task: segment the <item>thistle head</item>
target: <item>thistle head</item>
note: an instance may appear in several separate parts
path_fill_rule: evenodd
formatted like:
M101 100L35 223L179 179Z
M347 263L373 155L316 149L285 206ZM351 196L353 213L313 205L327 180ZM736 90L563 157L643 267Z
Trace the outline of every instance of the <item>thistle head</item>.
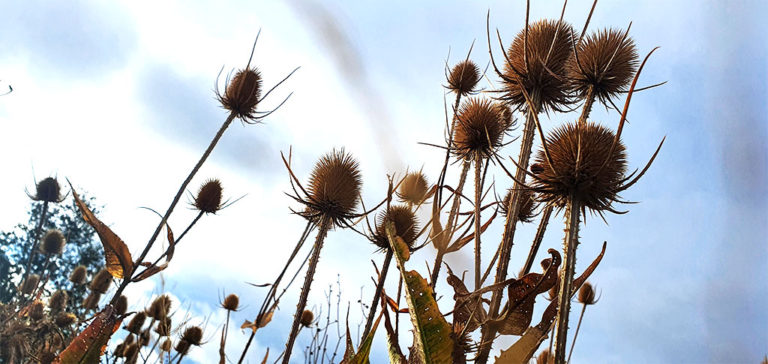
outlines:
M35 195L33 196L28 193L29 197L36 201L40 201L52 203L57 203L63 201L63 197L61 195L61 188L56 178L54 177L47 177L36 184Z
M524 223L530 223L536 215L535 210L537 204L534 195L530 189L521 189L520 192L521 204L518 212L517 221ZM509 212L508 210L510 201L512 197L513 189L510 188L502 201L501 200L500 209L502 215L506 216Z
M55 316L54 322L58 327L63 328L69 327L77 321L77 317L75 314L66 312L61 312Z
M85 284L87 277L87 270L85 266L81 265L79 265L72 271L69 277L70 283L71 281L74 285L79 286Z
M580 98L586 98L591 89L594 96L603 103L607 103L620 92L626 91L626 87L632 79L638 66L638 56L633 40L627 36L625 32L614 29L605 29L587 36L577 44L574 52L568 60L566 65L567 77L571 88L576 96Z
M167 295L160 295L153 300L147 312L147 316L159 320L165 318L170 313L171 307L171 298Z
M244 69L238 70L225 86L225 90L223 95L217 91L217 98L223 108L229 111L237 117L244 121L253 120L256 116L256 109L261 97L262 87L262 78L260 72L255 68L248 66Z
M50 297L48 301L48 305L49 309L53 312L59 312L65 310L67 306L68 296L67 292L63 290L56 290Z
M131 333L138 335L141 333L142 329L148 315L144 312L135 313L129 322L125 327L125 330Z
M301 315L300 320L300 324L305 327L310 327L314 320L314 315L312 311L308 310L304 310Z
M112 275L105 269L101 269L94 277L89 286L90 290L97 293L102 294L106 293L110 286L112 281Z
M21 285L20 290L23 295L28 295L34 292L37 287L40 280L40 276L36 274L29 274L26 278Z
M471 98L461 106L457 114L457 121L453 136L454 153L464 159L473 160L477 157L486 158L502 145L502 139L507 127L507 123L501 109L492 102L486 99L476 98Z
M198 346L201 345L203 336L203 330L198 326L188 326L184 331L182 335L181 341L184 341L192 345Z
M408 247L412 248L416 239L418 228L418 222L414 213L408 206L402 205L391 205L387 211L381 211L378 215L376 221L376 230L373 241L380 248L386 250L390 249L386 231L386 224L390 222L394 225L396 235L401 237Z
M426 177L420 172L413 172L407 174L403 179L396 192L397 197L403 202L409 203L415 205L421 204L427 197L429 190L429 186Z
M220 181L217 179L210 179L202 185L194 199L193 206L201 212L214 214L222 208L222 187Z
M465 60L455 65L451 70L448 76L448 88L453 91L463 96L471 94L480 80L480 71L476 64L470 60Z
M595 298L595 292L593 287L590 282L586 282L579 288L578 299L579 302L585 305L592 305L596 303Z
M224 300L222 303L222 306L225 310L230 311L237 311L239 306L239 297L235 294L229 294Z
M335 150L323 156L317 163L311 174L307 190L308 194L306 202L307 208L303 215L311 219L324 217L336 226L340 226L347 220L353 216L360 194L362 181L357 161L349 154L342 150Z
M66 239L61 231L57 229L51 229L46 232L42 239L40 243L40 251L45 254L50 255L58 255L62 253L66 243Z

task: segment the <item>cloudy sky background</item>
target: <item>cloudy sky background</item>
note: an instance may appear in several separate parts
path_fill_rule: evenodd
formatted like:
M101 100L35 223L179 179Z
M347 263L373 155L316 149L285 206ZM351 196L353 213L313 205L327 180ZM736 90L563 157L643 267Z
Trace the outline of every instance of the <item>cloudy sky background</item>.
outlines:
M49 174L65 177L106 205L101 216L137 253L154 228L157 218L139 206L163 210L226 116L213 97L217 73L245 65L255 34L262 29L254 60L269 86L298 66L302 68L266 102L265 110L293 92L291 99L262 125L233 124L191 185L194 191L206 178L220 177L228 197L247 196L216 216L204 218L180 247L165 277L130 288L136 304L164 288L181 301L198 322L207 322L209 345L193 351L192 359L202 363L217 360L217 334L225 315L216 308L222 293L238 293L246 308L232 317L236 325L254 316L266 291L244 284L272 282L303 228L303 220L290 214L289 183L279 155L292 147L295 172L305 181L319 156L342 145L360 160L365 202L372 204L386 193L386 175L421 168L435 180L443 153L417 142L441 142L444 122L444 63L450 47L450 64L462 59L475 39L472 59L482 66L489 61L485 37L486 10L507 44L524 25L524 1L470 3L350 2L181 2L1 2L0 88L12 84L14 92L0 98L0 165L3 171L0 228L8 228L23 220L28 200L22 191ZM608 242L607 255L591 280L603 294L600 303L588 309L573 360L578 363L758 362L768 350L768 214L767 84L768 68L767 25L759 20L768 7L759 0L732 2L599 2L590 28L625 27L633 20L632 33L641 55L660 45L641 77L640 85L669 81L662 87L636 95L623 136L631 166L643 166L663 136L668 139L650 172L622 197L642 203L628 206L630 214L608 216L607 224L593 218L583 227L580 265L595 257L603 240ZM325 291L341 277L343 312L350 301L352 326L361 319L357 299L369 301L373 290L371 259L382 262L374 247L348 231L332 231L326 242L309 302L319 308L325 300ZM273 323L257 334L248 362L259 362L268 346L273 357L283 349L298 293L298 284L284 299ZM569 2L565 17L580 29L592 2L582 0ZM542 1L532 4L531 19L559 16L561 2ZM520 232L511 267L521 266L534 228ZM423 261L432 263L434 251L430 246L412 257L409 267L426 274ZM456 271L470 269L471 249L446 259ZM230 335L229 356L237 356L247 336L236 329ZM560 247L559 218L550 225L544 247ZM170 220L176 230L182 229L195 215L183 207ZM592 118L614 128L619 118L615 112L595 111ZM386 346L379 332L373 362L384 362ZM450 310L451 289L440 281L443 312ZM299 362L310 335L302 334L292 357ZM510 185L509 179L494 169L498 190ZM501 236L500 222L486 233L485 242ZM575 118L571 115L555 115L549 125ZM518 143L511 144L503 154L517 155ZM513 339L497 339L496 349L508 346Z

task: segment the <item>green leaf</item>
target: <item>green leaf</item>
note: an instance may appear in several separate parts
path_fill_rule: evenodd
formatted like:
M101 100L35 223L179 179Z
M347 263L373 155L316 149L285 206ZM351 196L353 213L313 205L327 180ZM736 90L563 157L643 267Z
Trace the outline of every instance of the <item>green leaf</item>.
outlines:
M409 255L407 246L400 237L396 236L394 227L390 222L386 227L387 236L405 285L405 293L414 332L414 346L415 352L424 364L440 364L453 362L452 354L456 345L452 335L452 328L440 312L434 297L433 291L427 281L415 271L406 271L404 265ZM417 358L411 358L412 361Z
M349 332L349 328L347 325L347 348L344 357L341 362L341 364L369 364L369 357L375 332L381 319L381 314L379 316L373 325L371 330L368 335L364 338L360 347L357 353L354 352L351 337Z

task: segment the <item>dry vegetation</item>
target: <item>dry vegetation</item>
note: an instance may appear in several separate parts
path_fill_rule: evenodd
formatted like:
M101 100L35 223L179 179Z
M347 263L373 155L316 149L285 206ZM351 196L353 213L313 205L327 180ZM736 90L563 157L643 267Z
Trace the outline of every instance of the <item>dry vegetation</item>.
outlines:
M374 334L386 335L391 363L487 363L492 348L501 349L495 363L564 363L569 361L586 306L595 304L595 292L587 280L600 263L607 245L578 275L575 268L581 221L585 214L620 213L620 193L630 187L647 171L659 148L643 169L628 173L627 154L631 149L622 142L627 112L641 72L652 51L641 62L628 29L588 30L589 17L580 32L560 18L529 21L526 11L526 25L507 48L489 26L485 35L492 62L489 74L483 75L468 53L466 59L446 70L448 91L456 98L446 116L444 165L426 167L439 173L429 177L422 172L398 173L389 178L389 190L366 208L359 196L363 182L356 159L342 148L321 156L306 183L292 171L290 154L282 158L289 176L292 212L306 221L292 254L267 290L265 299L241 328L250 336L246 346L226 356L231 312L241 309L238 296L230 294L220 301L227 318L222 331L206 344L219 345L220 363L244 362L255 335L272 321L279 304L293 305L281 300L306 264L307 268L285 348L274 348L271 356L285 363L297 357L295 343L301 333L312 339L303 356L307 362L367 363ZM70 281L77 286L88 284L90 294L84 302L67 302L67 291L46 285L49 272L26 272L19 280L17 298L0 308L0 361L7 363L181 362L190 351L203 344L204 330L180 316L168 295L157 295L148 307L135 306L123 294L126 287L162 272L172 260L176 248L199 219L226 207L219 180L205 181L191 202L199 214L179 235L166 223L200 168L234 119L255 124L279 108L261 110L274 87L266 91L259 72L250 59L244 68L235 72L216 96L229 115L194 168L184 180L142 251L134 252L71 191L85 221L94 228L104 246L105 268L90 278L82 268L71 272ZM307 311L307 299L329 230L350 228L385 252L373 297L363 298L367 316L360 337L352 337L332 286L327 292L326 312ZM517 278L509 275L511 248L529 246L514 237L520 224L537 223L538 229L526 261ZM549 249L539 268L534 264L548 225L554 216L564 216L563 249ZM446 254L472 250L474 259L469 282L457 276L443 261ZM41 204L42 221L48 205L62 202L58 180L51 178L39 182L34 198ZM67 247L60 231L47 231L31 249L52 259ZM431 247L435 250L431 273L408 270L411 252ZM493 199L487 173L489 164L499 165L506 173L495 180L510 182L504 199ZM436 302L435 282L445 278L454 291L452 312L441 312ZM581 109L580 118L552 128L546 135L539 117ZM589 117L595 101L617 111L614 125L595 124ZM498 152L519 137L521 148L516 160L504 160ZM574 331L570 314L574 295L583 307ZM509 347L493 347L499 335L517 336L517 341ZM496 89L480 91L477 84L484 78L495 79ZM492 224L504 224L502 237L483 234ZM384 282L387 278L399 280L397 292L384 292ZM149 257L150 249L161 240L165 246L157 257ZM536 299L550 301L542 312L533 312ZM410 318L412 334L401 329L400 319ZM448 168L459 168L458 180L448 181ZM124 330L122 342L108 344L117 330ZM418 210L430 211L429 221L417 221ZM482 261L482 251L495 251L491 261ZM407 351L399 343L413 336ZM268 360L269 352L250 354ZM309 252L303 247L314 236ZM623 109L613 104L623 98ZM541 147L534 151L535 139Z

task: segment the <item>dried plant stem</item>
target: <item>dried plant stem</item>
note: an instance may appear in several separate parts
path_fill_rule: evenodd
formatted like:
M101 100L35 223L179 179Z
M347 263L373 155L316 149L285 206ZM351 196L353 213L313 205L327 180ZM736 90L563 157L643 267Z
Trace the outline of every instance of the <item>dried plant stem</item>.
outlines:
M586 304L583 304L583 306L578 322L577 326L571 346L568 357L567 362L570 362L571 357L579 331L582 320L587 306Z
M361 338L365 338L369 333L371 329L373 321L375 315L377 310L378 304L385 281L388 270L393 256L393 252L391 248L388 248L384 262L379 277L374 296L367 319L367 321Z
M225 131L236 117L236 113L230 113L229 115L218 131L206 150L180 187L162 219L140 255L134 263L132 271L135 272L148 253L158 236L162 228L165 226L168 219L189 184L202 165L206 161ZM122 282L114 294L110 304L114 305L124 289L133 280L127 276Z
M227 337L231 311L227 310L227 316L224 327L223 326L222 333L219 351L220 359L219 364L225 364L226 362L226 356L225 349Z
M549 205L544 208L542 213L541 220L532 244L529 254L522 272L522 276L531 272L530 271L534 262L544 236L552 211L553 207Z
M579 119L578 124L581 125L585 124L590 113L595 99L594 86L589 86L588 89L587 94L582 111Z
M329 218L322 216L317 237L313 249L313 253L310 259L308 268L295 315L283 359L283 364L288 364L295 341L299 331L300 320L305 307L313 278L320 255L324 240L330 227L331 222Z
M474 221L475 259L475 290L479 290L481 287L481 226L481 214L480 210L482 197L482 183L481 179L482 161L481 155L478 152L475 157L475 178L474 215Z
M463 164L461 173L459 179L459 183L454 191L452 204L447 223L442 233L442 239L448 242L450 241L454 234L456 221L458 220L461 196L471 163L470 161L465 160ZM431 278L431 283L433 288L435 287L438 277L447 245L447 242L445 247L439 248L436 257ZM439 218L439 216L435 216L432 218Z
M444 184L451 153L451 149L453 142L453 134L457 120L458 109L460 104L461 97L461 93L457 93L455 101L453 108L453 112L452 121L448 131L446 152L444 164L440 174L437 186L442 187ZM438 206L441 206L442 200L442 188L438 188L436 191L437 199ZM446 116L446 124L447 122L447 114Z
M28 277L31 272L31 264L33 259L37 252L37 243L40 237L40 234L47 215L49 201L44 201L40 209L40 217L37 225L30 239L30 244L29 253L27 261L24 276L24 280Z
M575 267L578 240L580 216L580 201L571 195L567 203L566 210L566 224L564 244L563 263L560 274L560 284L558 300L557 326L555 334L555 343L554 352L555 364L564 364L567 347L567 336L571 294L573 286L573 278Z

